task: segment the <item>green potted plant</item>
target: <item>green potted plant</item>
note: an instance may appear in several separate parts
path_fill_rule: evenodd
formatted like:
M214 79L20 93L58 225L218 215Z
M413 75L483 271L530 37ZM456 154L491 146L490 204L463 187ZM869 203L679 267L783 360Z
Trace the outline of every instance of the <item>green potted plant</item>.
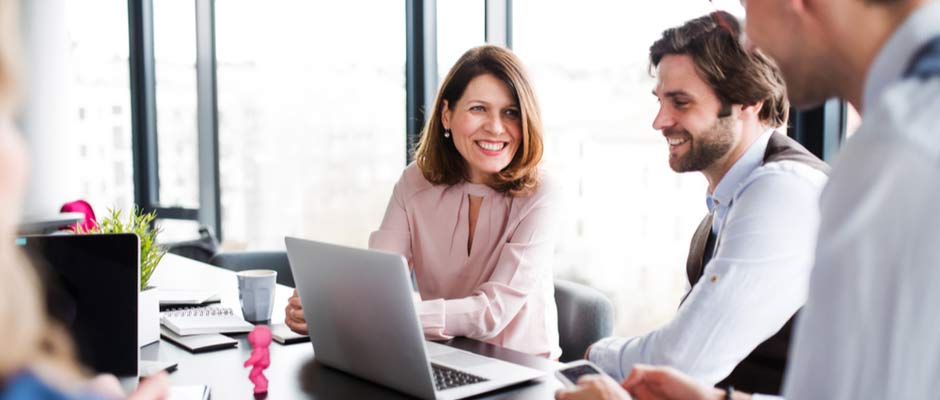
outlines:
M138 332L140 347L159 340L160 333L159 310L159 296L155 287L149 285L150 278L166 252L165 248L157 244L157 237L161 230L151 226L156 217L155 212L143 213L141 209L135 206L126 220L122 218L122 210L108 209L108 215L99 221L96 227L86 230L76 225L75 234L98 234L133 233L138 236L140 245L140 289L138 301L139 312L138 317L139 321Z

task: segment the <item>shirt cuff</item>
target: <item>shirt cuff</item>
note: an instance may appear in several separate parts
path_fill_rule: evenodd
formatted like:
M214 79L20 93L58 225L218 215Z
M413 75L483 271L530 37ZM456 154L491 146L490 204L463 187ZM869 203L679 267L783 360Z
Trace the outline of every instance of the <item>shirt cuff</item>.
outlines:
M429 340L446 340L453 337L444 333L446 326L446 304L444 299L435 299L433 300L425 300L415 304L419 319L422 325L425 338Z
M597 365L615 380L619 381L625 379L625 374L621 367L621 362L620 358L622 350L630 340L630 338L614 337L610 337L601 340L593 344L587 358Z

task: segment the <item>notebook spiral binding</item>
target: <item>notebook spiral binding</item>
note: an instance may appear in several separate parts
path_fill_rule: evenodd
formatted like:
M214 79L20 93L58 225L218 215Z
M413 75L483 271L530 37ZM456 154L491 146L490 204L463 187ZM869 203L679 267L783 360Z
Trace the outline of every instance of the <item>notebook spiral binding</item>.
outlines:
M216 316L235 315L232 309L228 307L208 306L206 307L184 308L175 308L161 313L161 317L195 317Z

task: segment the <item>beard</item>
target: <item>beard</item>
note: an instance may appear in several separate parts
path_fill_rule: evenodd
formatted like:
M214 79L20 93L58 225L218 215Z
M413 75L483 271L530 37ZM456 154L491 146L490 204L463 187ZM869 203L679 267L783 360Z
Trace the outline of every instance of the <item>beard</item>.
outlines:
M689 149L683 156L670 155L669 162L671 168L676 172L691 172L704 170L728 153L733 146L734 140L731 127L732 122L730 118L719 118L713 125L704 131L698 138L694 138L687 130L665 130L663 134L672 135L679 134L688 139Z

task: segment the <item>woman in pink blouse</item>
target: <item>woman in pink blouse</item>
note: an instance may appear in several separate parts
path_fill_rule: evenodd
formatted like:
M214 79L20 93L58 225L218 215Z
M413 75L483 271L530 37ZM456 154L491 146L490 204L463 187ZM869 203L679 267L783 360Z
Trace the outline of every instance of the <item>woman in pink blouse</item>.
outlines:
M381 227L370 236L369 247L404 254L415 273L420 298L415 304L427 338L433 340L464 336L527 353L558 359L561 352L558 342L557 312L554 300L552 265L558 227L558 189L538 170L542 155L542 127L539 109L526 72L515 54L498 46L481 46L467 51L451 69L440 90L415 153L416 162L407 167L395 187ZM286 324L299 333L308 332L296 291L287 308Z

